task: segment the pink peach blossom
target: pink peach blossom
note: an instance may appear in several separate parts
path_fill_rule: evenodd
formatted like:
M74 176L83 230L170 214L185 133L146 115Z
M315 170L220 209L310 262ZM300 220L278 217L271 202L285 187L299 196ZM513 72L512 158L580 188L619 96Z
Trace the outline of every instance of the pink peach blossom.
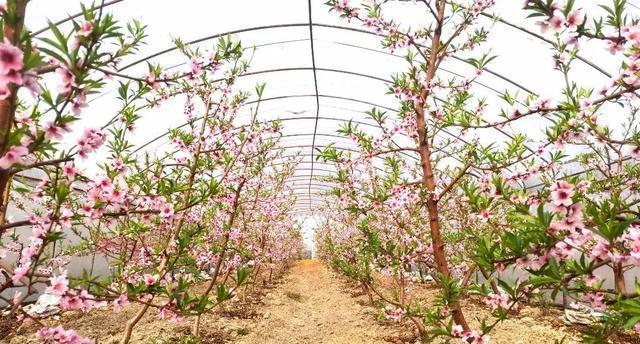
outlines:
M0 160L0 168L4 169L8 169L12 166L16 164L23 163L23 157L29 154L29 149L25 147L21 146L14 146L9 149Z
M15 267L12 278L13 285L19 283L22 278L25 277L29 269L27 266L20 266L16 268Z
M6 75L12 72L20 71L23 67L23 52L17 47L13 45L6 39L5 42L0 44L0 75Z
M67 279L66 272L64 272L58 276L53 275L50 279L50 286L46 288L45 292L47 293L59 295L63 295L67 292L69 283Z

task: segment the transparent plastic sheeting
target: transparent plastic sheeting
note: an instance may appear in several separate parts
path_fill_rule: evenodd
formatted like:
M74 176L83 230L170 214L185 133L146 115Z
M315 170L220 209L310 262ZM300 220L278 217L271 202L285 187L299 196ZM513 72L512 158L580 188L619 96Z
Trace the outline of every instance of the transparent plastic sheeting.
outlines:
M251 62L250 72L238 80L237 89L253 90L259 82L267 85L259 115L260 120L283 119L285 137L282 142L289 155L300 154L302 161L290 183L300 196L300 211L308 210L321 203L323 194L332 185L321 177L331 175L333 166L311 161L314 149L333 143L338 147L356 149L350 140L339 137L336 131L342 123L353 119L361 128L375 134L377 130L363 112L375 106L391 112L398 107L394 97L386 95L390 76L403 71L406 66L401 51L394 54L382 49L378 35L363 32L360 25L339 19L321 0L262 0L207 1L185 0L178 2L150 0L124 0L105 9L122 22L138 19L147 26L147 43L138 54L121 63L126 74L143 77L147 72L146 62L186 69L184 56L175 50L163 52L173 47L172 36L206 49L216 42L215 36L230 32L241 41ZM564 83L559 73L553 71L553 63L548 44L528 33L498 21L483 18L492 28L488 43L481 49L499 57L489 66L491 71L482 74L473 86L475 94L486 97L489 104L497 104L497 93L507 90L521 94L531 93L544 97L558 94ZM165 102L161 107L144 111L132 143L140 145L153 141L143 149L160 152L168 149L165 135L168 129L183 124L182 98ZM576 63L571 77L584 85L597 89L604 85L619 66L615 65L604 47L595 45L583 50L594 54L583 58L597 64L597 68L586 63ZM32 0L28 7L27 25L32 31L46 27L47 20L57 21L79 12L79 0ZM116 111L115 80L108 87L111 91L91 100L90 106L76 125L80 127L101 126L108 122ZM388 1L385 6L388 14L415 28L430 17L425 6L413 1ZM493 12L505 20L537 33L533 20L523 20L522 1L498 0ZM517 126L504 128L505 132L525 130L534 139L540 135L544 119L534 116L529 120L518 121ZM463 60L471 56L459 56L460 60L453 60L441 66L441 76L461 74L467 75L474 70ZM499 142L507 136L492 129L486 129L486 135L481 135L482 143ZM320 112L316 112L316 94L311 49L310 21L313 32L313 42ZM488 107L486 120L496 119L500 109ZM583 1L578 4L588 10L600 11L590 1ZM615 128L616 120L613 113L602 118ZM239 126L248 121L248 106L239 120ZM86 160L84 164L89 171L96 164ZM638 1L628 1L633 9L639 5Z

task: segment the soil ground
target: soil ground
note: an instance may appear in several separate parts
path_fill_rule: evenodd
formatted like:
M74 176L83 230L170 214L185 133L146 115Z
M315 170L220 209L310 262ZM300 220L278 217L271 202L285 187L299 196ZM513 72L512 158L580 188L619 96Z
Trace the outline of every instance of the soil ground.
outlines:
M359 304L341 289L341 285L319 261L305 260L295 265L286 279L276 292L266 298L262 319L249 325L250 333L239 340L238 344L322 343L331 344L370 343L389 343L383 339L386 330L372 318L371 310Z
M177 324L169 321L157 319L154 314L147 314L135 329L132 343L149 344L221 344L225 343L248 344L411 344L420 343L413 326L407 319L399 323L386 320L380 316L380 310L369 305L368 297L359 290L328 270L323 263L313 260L303 260L295 263L284 277L278 279L276 284L270 284L232 302L215 313L203 316L201 324L201 335L199 340L187 340L192 321ZM518 314L498 325L491 334L491 344L550 344L565 337L565 344L578 343L577 329L565 327L559 319L561 313L557 310L534 307L523 307ZM67 328L74 328L82 335L95 339L102 344L116 344L125 321L136 312L137 306L131 306L116 315L109 310L92 312L83 316L74 313L66 314L58 321L51 320L49 326L56 326L61 323ZM33 335L37 328L33 325L24 325L4 340L0 332L0 343L20 344L37 343ZM473 327L478 328L478 320L489 316L486 306L472 300L464 300L462 304L466 314ZM438 290L431 284L415 284L412 294L428 303L433 302ZM619 339L612 343L639 343L633 338Z
M385 336L394 335L396 329L385 329L383 324L375 320L376 309L361 305L344 288L349 288L341 279L333 276L320 261L303 260L296 263L277 283L266 288L256 288L256 292L247 296L245 301L232 302L216 313L203 316L201 323L201 339L197 341L187 341L192 322L176 323L156 318L154 313L149 311L135 328L131 343L150 344L191 343L214 344L230 343L255 344L302 344L395 343L385 340ZM47 320L48 327L62 324L65 328L73 328L80 334L103 344L114 344L118 342L125 321L137 312L138 306L129 306L119 313L114 313L110 310L98 310L85 315L73 312L66 313L60 320ZM38 327L33 324L25 324L5 338L0 332L0 343L21 344L39 343L34 334Z

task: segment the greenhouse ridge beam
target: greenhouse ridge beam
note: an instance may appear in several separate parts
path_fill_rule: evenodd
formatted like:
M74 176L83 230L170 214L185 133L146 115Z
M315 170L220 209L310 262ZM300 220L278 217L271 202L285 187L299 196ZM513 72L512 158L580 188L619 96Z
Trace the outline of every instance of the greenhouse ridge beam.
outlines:
M315 90L316 110L316 116L313 135L312 141L311 154L311 176L309 179L309 194L311 194L311 182L313 178L314 158L316 137L320 113L320 104L318 86L317 71L316 67L315 52L313 31L312 8L312 0L308 0L309 31L310 39L311 58L313 71L314 86Z

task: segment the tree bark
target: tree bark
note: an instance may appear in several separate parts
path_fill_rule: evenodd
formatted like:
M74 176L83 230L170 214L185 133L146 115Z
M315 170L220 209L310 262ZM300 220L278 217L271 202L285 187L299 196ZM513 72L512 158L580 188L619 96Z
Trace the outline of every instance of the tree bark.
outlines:
M429 193L426 204L428 212L433 254L436 264L438 272L446 279L450 279L450 273L445 252L445 244L442 238L439 217L438 205L433 196L435 188L435 179L432 168L430 157L430 151L427 139L426 130L426 124L424 116L424 111L418 111L417 120L420 141L419 146L419 151L423 175L422 181L426 189ZM467 331L470 329L462 312L459 302L455 301L450 305L453 312L453 317L456 324L462 326Z
M626 295L626 283L622 263L614 263L613 267L614 277L615 287L618 293L622 295Z
M431 154L427 132L426 122L424 109L426 100L429 95L429 91L425 86L421 91L420 97L415 106L417 127L418 127L418 150L420 157L422 173L422 183L424 187L428 192L426 204L429 218L429 224L434 258L439 273L447 280L451 277L445 252L445 245L442 239L441 230L439 219L439 211L437 202L434 197L436 185L431 158ZM428 84L434 78L438 65L438 52L440 48L440 41L442 34L442 27L445 15L446 0L439 0L436 5L437 9L436 19L437 23L432 37L432 41L427 68L427 76L426 80ZM456 324L462 326L465 331L470 330L458 301L454 301L450 305L453 313L453 317Z

